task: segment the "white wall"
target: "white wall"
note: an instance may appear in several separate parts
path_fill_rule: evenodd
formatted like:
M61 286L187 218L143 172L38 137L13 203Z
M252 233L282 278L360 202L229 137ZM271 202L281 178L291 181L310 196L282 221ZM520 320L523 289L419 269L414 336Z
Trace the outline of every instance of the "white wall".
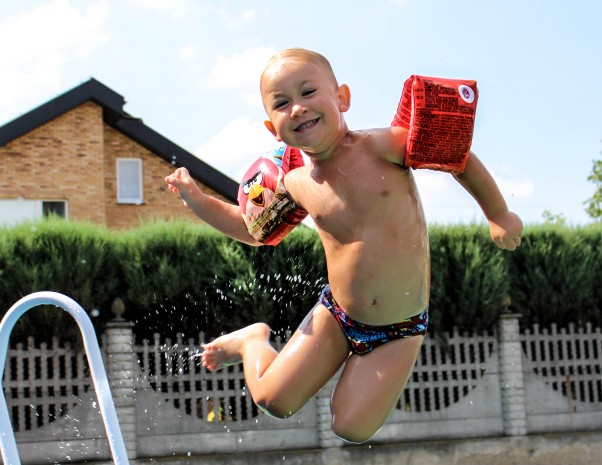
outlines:
M0 199L0 226L11 226L27 220L34 220L42 217L42 205L41 201L35 200L28 200L21 198L17 199Z

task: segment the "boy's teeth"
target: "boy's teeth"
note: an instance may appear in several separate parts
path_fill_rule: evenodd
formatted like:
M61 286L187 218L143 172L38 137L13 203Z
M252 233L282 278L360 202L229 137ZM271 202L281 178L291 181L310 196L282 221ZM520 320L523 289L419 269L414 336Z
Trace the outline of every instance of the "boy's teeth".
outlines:
M309 127L314 124L314 120L312 120L305 123L304 123L297 128L298 130L302 130L308 127Z

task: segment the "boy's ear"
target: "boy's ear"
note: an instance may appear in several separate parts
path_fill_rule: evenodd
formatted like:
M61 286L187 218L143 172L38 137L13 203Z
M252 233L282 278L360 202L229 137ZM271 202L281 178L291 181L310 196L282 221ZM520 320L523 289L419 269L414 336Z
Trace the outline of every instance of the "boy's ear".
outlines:
M351 99L350 92L348 85L344 84L339 86L338 90L339 106L339 111L344 112L348 111L350 107L350 103Z
M278 142L282 142L282 140L278 135L276 130L274 126L270 120L265 120L264 123L265 126L269 131L276 139Z

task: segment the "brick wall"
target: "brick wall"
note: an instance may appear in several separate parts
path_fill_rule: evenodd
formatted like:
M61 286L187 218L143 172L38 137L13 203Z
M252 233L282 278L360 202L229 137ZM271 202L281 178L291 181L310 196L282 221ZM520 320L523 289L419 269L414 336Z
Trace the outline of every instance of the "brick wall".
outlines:
M0 156L2 160L2 182L0 186L0 198L8 199L20 197L27 199L56 200L68 199L70 218L105 223L102 151L103 139L101 107L92 103L86 103L0 148Z
M70 219L88 221L106 225L112 228L124 228L138 225L142 219L153 218L165 219L182 218L199 221L197 217L182 205L181 201L166 188L164 178L175 169L172 165L103 122L102 107L92 102L87 102L0 148L2 167L0 174L0 199L67 200ZM116 160L122 158L131 157L143 159L144 204L140 205L117 204L116 171ZM201 185L204 191L216 195L213 191Z

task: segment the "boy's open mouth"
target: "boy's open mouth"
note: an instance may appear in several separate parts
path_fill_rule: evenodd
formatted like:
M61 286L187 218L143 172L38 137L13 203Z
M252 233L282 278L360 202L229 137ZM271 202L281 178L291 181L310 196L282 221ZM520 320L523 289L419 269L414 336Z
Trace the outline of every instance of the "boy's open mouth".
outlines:
M316 125L320 118L316 118L305 122L298 126L293 130L296 132L301 132L310 128Z

